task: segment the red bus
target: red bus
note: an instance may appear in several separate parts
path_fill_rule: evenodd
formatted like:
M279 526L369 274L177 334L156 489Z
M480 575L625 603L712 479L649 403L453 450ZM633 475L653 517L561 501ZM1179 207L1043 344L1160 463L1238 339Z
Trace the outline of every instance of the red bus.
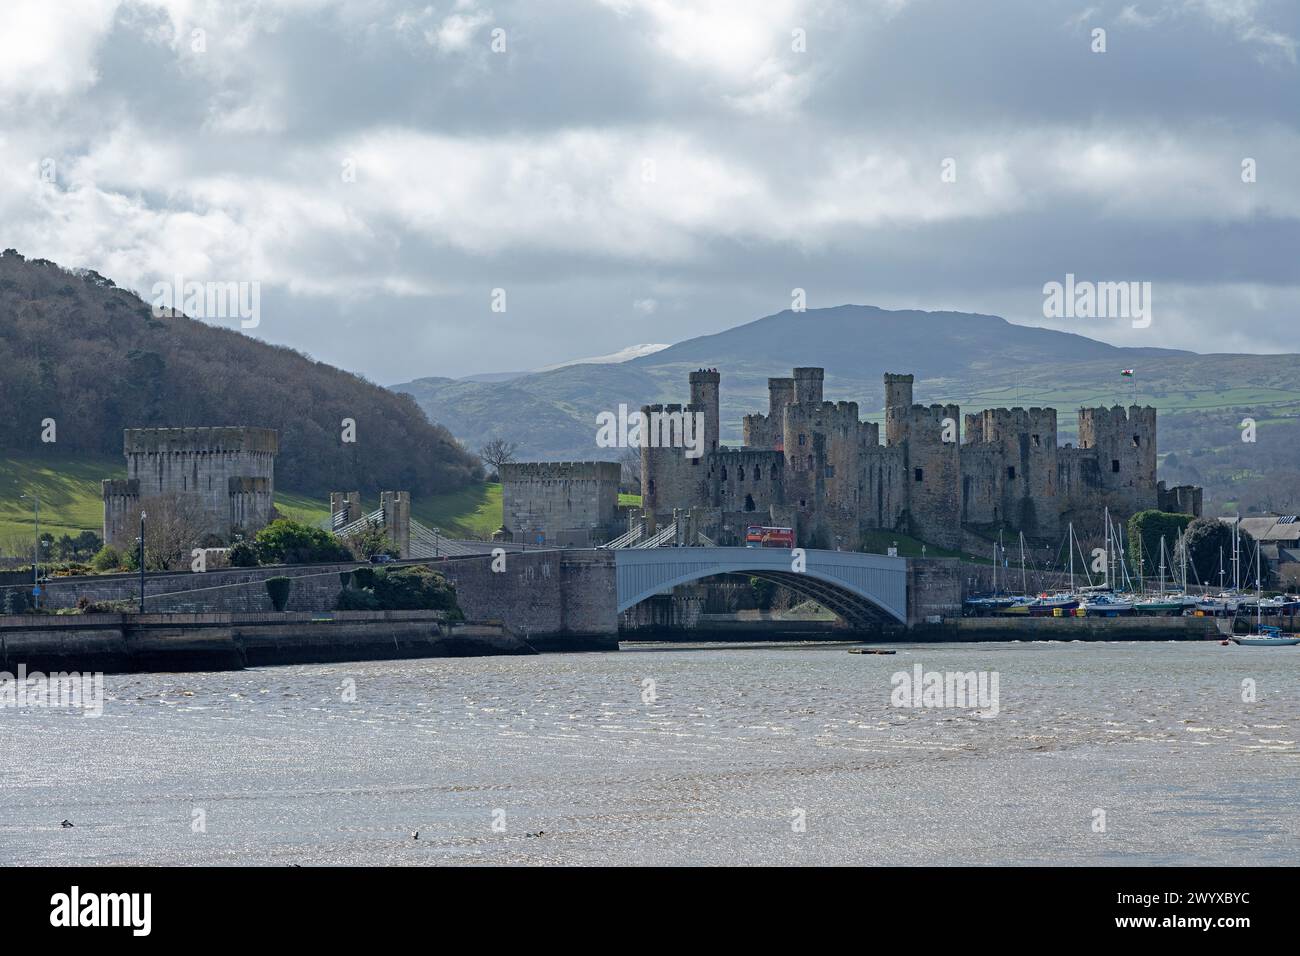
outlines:
M746 531L745 546L749 548L759 548L763 547L789 549L794 549L794 533L792 528L783 527L749 526Z

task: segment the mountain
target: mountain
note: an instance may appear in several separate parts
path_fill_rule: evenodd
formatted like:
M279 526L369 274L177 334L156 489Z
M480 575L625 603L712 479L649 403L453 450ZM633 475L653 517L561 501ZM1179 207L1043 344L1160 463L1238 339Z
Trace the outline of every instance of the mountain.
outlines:
M883 420L883 372L914 372L916 402L957 402L970 411L991 406L1056 406L1061 442L1075 439L1075 409L1082 405L1129 404L1135 381L1120 377L1120 369L1136 368L1137 400L1161 409L1160 450L1174 457L1162 463L1162 478L1203 483L1223 503L1241 490L1239 478L1300 474L1300 385L1295 381L1300 355L1201 354L1177 349L1117 347L1076 334L1013 324L997 316L953 312L891 311L868 306L846 305L797 313L785 311L718 333L694 338L619 364L569 366L523 376L498 385L424 378L393 387L414 397L427 414L475 448L492 436L519 442L519 459L617 459L619 451L595 447L595 414L648 403L688 401L688 372L705 366L720 370L723 442L740 444L742 415L767 410L767 377L789 375L792 366L824 366L826 399L858 401L863 419ZM1272 433L1268 446L1240 443L1236 427L1251 413Z
M333 489L362 490L369 497L383 489L409 490L414 497L461 490L482 476L478 460L459 446L447 429L430 424L412 399L298 353L179 315L157 318L141 298L93 271L70 272L47 260L27 260L12 249L0 254L0 408L0 455L58 451L59 455L122 458L123 428L250 424L279 429L281 450L276 465L277 485L320 496ZM344 418L356 422L356 442L341 442ZM45 419L55 420L54 444L41 440Z

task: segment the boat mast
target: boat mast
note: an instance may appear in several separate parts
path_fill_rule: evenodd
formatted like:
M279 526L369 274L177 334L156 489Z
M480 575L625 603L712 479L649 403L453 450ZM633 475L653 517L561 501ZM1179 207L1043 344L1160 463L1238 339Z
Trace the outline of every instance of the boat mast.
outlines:
M1104 541L1105 563L1105 574L1104 583L1107 590L1111 590L1111 564L1112 558L1111 551L1110 528L1109 511L1107 506L1104 511L1104 527L1105 537Z
M1073 556L1074 552L1073 543L1073 526L1071 521L1068 526L1069 573L1069 578L1070 592L1074 593L1074 565Z
M1160 541L1160 559L1159 564L1160 594L1163 598L1165 591L1164 581L1165 565L1165 538L1162 534Z
M1240 583L1239 524L1240 518L1238 514L1234 520L1233 525L1233 555L1234 577L1234 592L1240 591Z
M1027 594L1027 589L1025 563L1024 536L1023 530L1019 534L1020 554L1022 569L1022 595Z
M1256 562L1257 566L1256 573L1257 597L1257 632L1262 626L1262 576L1260 543L1257 539L1256 544Z

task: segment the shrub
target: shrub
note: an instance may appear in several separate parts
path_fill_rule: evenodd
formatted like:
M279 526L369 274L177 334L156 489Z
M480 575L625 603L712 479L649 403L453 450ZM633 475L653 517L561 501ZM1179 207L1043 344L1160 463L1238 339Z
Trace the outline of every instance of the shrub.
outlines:
M270 577L264 582L274 610L278 612L283 612L287 605L293 582L291 578L283 576Z
M257 552L254 546L244 541L240 541L231 546L227 555L227 559L231 567L255 567L259 564Z
M463 620L464 616L458 604L454 585L441 573L426 566L414 566L390 569L358 568L353 573L354 587L341 590L335 607L340 610L444 610L450 620Z
M330 532L291 520L282 518L274 521L258 532L254 540L258 559L263 564L284 563L316 563L352 560L352 554Z
M460 613L454 587L442 573L421 565L382 571L376 577L374 592L383 609L400 610L430 609L447 611L457 617Z
M379 610L379 603L372 591L356 588L347 588L340 591L336 603L336 609L345 611L354 610Z
M117 569L122 566L123 560L119 551L111 545L105 545L92 557L91 566L97 572L109 572Z

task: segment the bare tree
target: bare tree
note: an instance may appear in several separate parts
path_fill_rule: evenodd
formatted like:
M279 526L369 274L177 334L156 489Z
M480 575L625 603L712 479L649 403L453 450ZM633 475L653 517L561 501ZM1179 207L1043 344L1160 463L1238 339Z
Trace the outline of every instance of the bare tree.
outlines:
M485 443L479 450L479 457L490 466L494 472L499 472L500 466L506 463L513 462L518 447L517 443L512 442L499 438L494 438Z
M181 570L188 567L192 549L200 546L207 535L206 518L200 501L196 496L172 494L145 499L141 503L141 510L147 514L145 537L145 562L147 570Z

